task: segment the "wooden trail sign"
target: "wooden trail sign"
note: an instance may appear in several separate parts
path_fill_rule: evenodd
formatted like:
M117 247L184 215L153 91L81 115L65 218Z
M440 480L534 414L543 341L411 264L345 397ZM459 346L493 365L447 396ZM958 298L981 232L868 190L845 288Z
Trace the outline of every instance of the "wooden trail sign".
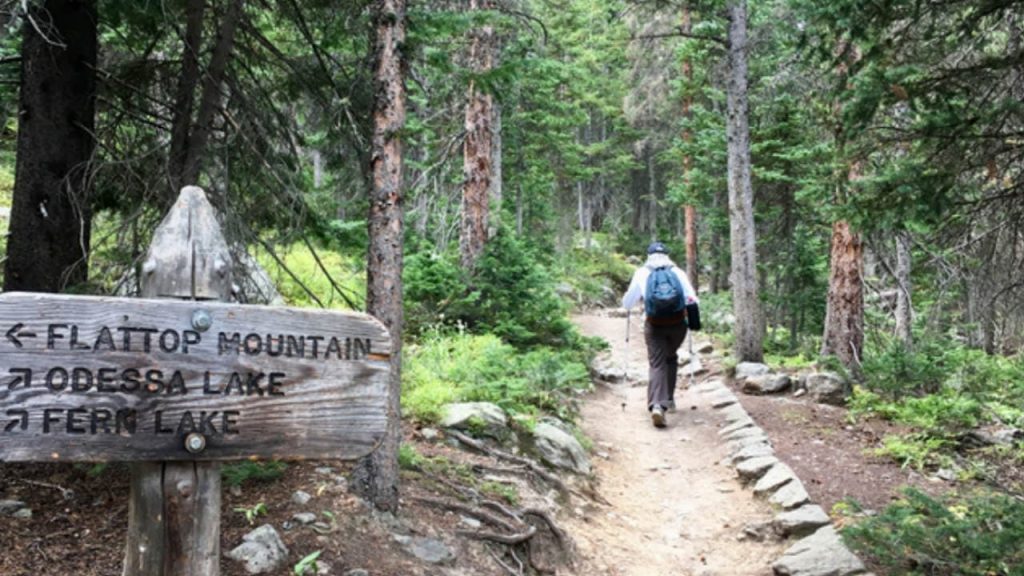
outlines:
M0 294L0 461L119 461L264 459L353 459L371 452L385 432L390 341L384 325L364 314L167 299L155 300L19 293Z

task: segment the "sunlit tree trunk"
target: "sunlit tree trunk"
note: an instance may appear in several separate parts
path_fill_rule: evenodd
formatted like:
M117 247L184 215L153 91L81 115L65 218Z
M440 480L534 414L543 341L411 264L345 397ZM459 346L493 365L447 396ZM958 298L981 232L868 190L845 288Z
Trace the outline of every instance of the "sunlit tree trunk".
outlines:
M728 58L729 62L727 139L728 143L728 176L731 258L731 281L733 293L735 354L739 361L761 361L763 357L764 320L759 294L751 175L747 88L747 17L746 0L732 0L729 4Z
M15 180L5 267L4 290L56 292L87 279L87 259L90 245L92 172L90 166L95 148L94 127L96 92L95 72L97 57L97 12L95 0L48 0L27 3L28 15L23 25L20 94Z
M472 271L484 249L488 235L489 221L489 201L492 188L493 168L493 96L481 87L475 78L469 82L465 114L464 165L464 179L462 193L460 248L461 262L464 269ZM474 73L478 75L491 71L493 64L494 31L492 26L487 25L475 30L471 33L470 65ZM470 0L470 10L487 10L491 8L490 0Z
M391 369L388 402L388 425L384 440L377 450L359 462L353 474L353 489L381 510L396 511L399 505L399 479L398 452L401 435L400 387L403 317L402 276L403 242L403 210L402 147L400 132L405 122L406 93L404 84L405 68L401 50L406 34L406 0L375 0L371 13L375 29L373 129L371 162L372 182L368 228L369 237L367 289L367 311L385 324L389 329L392 342Z

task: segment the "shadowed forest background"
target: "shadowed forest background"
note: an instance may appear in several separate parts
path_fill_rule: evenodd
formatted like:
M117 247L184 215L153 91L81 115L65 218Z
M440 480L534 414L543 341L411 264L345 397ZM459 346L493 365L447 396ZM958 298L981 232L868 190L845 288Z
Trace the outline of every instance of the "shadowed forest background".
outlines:
M296 0L0 0L0 203L9 232L3 238L3 290L133 295L150 235L184 184L205 188L235 254L237 301L367 310L382 318L405 348L393 369L407 421L436 423L444 403L474 400L495 401L528 427L546 413L573 419L573 396L589 385L587 362L603 343L579 335L567 316L572 310L616 305L648 241L661 240L699 288L708 330L734 350L734 361L758 360L780 368L820 367L839 372L848 380L850 417L890 419L899 431L880 441L876 454L922 471L950 470L962 483L940 496L909 492L872 518L848 518L846 537L896 574L1021 574L1024 549L1024 157L1024 2L1017 0L898 0L870 3L854 0L481 0L392 2ZM376 462L361 465L361 493L384 509L397 508L399 445L396 431Z

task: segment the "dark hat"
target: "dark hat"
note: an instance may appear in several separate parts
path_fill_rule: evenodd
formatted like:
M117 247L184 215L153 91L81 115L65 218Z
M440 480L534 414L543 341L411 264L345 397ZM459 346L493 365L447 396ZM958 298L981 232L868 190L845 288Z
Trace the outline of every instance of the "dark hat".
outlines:
M648 247L647 251L648 255L658 253L667 254L668 251L664 244L660 242L652 242Z

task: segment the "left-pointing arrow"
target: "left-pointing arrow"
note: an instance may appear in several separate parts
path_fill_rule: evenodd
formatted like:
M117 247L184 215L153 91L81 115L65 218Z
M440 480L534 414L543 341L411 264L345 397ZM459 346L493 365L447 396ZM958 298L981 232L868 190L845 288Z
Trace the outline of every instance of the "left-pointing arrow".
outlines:
M22 348L23 345L19 338L33 338L37 336L34 332L20 330L26 326L22 323L17 323L6 332L6 337L18 348Z

